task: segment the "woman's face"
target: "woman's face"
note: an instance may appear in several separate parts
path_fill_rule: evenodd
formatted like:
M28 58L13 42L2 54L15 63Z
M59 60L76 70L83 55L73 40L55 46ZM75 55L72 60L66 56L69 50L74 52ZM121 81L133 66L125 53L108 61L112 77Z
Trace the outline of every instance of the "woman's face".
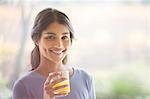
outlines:
M47 58L49 60L55 63L57 63L62 62L62 61L67 54L68 52L68 50L71 44L70 33L68 29L65 25L61 24L54 22L56 23L51 23L43 32L42 30L42 34L40 39L38 43L39 48L41 57Z

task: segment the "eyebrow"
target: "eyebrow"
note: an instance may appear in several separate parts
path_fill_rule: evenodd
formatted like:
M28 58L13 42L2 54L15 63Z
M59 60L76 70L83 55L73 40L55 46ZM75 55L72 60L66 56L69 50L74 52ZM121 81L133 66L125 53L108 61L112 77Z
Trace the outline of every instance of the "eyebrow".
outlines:
M46 32L43 34L50 34L57 35L54 33L50 32Z
M46 32L43 34L49 34L56 35L56 33L50 32ZM71 34L67 32L63 32L65 33L62 33L62 35L66 35Z
M61 34L63 35L69 35L71 33L66 32L64 33Z

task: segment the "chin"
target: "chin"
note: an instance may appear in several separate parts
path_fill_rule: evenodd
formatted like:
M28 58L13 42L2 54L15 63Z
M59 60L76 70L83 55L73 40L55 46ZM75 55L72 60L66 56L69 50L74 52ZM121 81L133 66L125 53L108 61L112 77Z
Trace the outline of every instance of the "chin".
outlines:
M48 58L48 60L52 61L52 62L57 64L58 63L63 62L61 61L65 58L63 57L64 58L59 59L61 58L57 59L59 58Z

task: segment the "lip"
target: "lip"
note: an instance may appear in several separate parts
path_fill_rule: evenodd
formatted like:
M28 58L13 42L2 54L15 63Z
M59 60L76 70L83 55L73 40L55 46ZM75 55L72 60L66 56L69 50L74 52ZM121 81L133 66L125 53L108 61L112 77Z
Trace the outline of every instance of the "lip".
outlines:
M53 50L49 50L50 52L58 56L62 55L66 50L58 50L60 51Z

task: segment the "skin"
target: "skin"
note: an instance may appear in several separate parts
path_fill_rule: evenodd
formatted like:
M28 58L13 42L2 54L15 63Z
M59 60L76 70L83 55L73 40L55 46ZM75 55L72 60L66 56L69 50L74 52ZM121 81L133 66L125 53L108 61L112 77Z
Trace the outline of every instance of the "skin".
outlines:
M42 75L47 77L47 80L45 81L44 88L44 99L54 99L56 95L57 96L61 96L60 95L64 96L66 94L54 94L54 91L60 88L66 87L66 85L54 88L52 88L52 86L66 79L62 77L54 81L51 81L53 77L59 76L60 74L60 70L63 65L62 66L62 61L64 58L68 53L69 49L71 45L71 42L70 33L68 29L65 25L55 22L50 24L49 24L47 28L46 29L42 31L42 34L40 40L35 44L39 47L40 53L40 63L37 69L35 69L35 71ZM74 74L73 73L73 69L71 68L68 69L70 75ZM51 75L48 74L51 73ZM48 98L45 98L46 97Z

